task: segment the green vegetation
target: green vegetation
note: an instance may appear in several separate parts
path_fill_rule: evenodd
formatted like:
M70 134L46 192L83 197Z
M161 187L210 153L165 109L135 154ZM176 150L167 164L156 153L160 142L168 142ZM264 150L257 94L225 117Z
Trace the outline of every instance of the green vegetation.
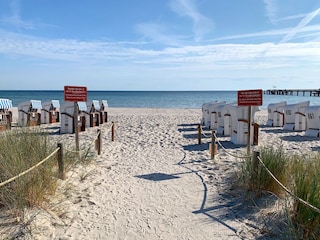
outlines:
M48 139L48 133L38 128L23 128L19 129L15 129L1 133L0 144L0 182L3 182L17 175L35 165L44 159L54 151L57 147L56 143L51 143ZM57 157L55 155L33 170L4 186L0 187L0 207L4 207L11 210L21 217L22 211L25 207L41 206L48 198L54 194L57 186L58 170ZM65 170L69 170L76 161L77 157L75 152L64 151ZM87 162L92 159L93 155L90 150L86 150L85 154L83 154L81 163Z
M0 180L2 182L15 176L28 169L49 155L54 149L54 147L48 145L48 134L36 128L33 129L25 128L20 130L14 130L5 132L0 140ZM36 206L41 204L46 198L46 197L54 192L56 188L56 179L52 177L52 173L57 163L50 159L50 160L40 166L31 172L0 188L0 204L11 209L20 210L27 206Z
M293 188L293 193L298 197L304 200L319 209L320 207L320 154L312 157L308 156L304 157L295 157L292 162ZM303 234L304 239L320 239L320 213L318 213L314 210L295 199L293 206L293 221L296 225L298 233Z
M252 159L247 159L244 163L242 169L242 173L243 179L249 189L254 191L258 196L265 191L270 191L280 196L283 193L280 187L265 170L263 166L257 162L253 162ZM265 165L273 174L281 182L286 184L287 180L287 169L289 161L287 156L286 156L282 147L277 149L271 148L261 148L259 152L260 152L260 159L262 159Z
M285 153L282 147L277 148L260 148L260 158L273 175L297 197L309 203L316 208L320 209L320 154L304 156L296 155L289 155ZM288 223L290 235L290 239L320 239L320 214L304 204L296 198L292 198L293 204L288 204ZM263 192L269 191L281 197L286 193L280 186L270 175L265 169L262 164L254 162L252 159L245 161L242 167L242 177L248 189L255 192L258 197ZM287 198L290 202L291 197Z

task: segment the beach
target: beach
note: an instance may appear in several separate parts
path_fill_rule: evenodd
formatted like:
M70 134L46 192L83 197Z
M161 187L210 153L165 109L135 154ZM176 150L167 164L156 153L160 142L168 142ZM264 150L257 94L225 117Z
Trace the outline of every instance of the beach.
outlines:
M273 239L274 235L271 231L276 230L278 224L271 219L282 210L279 198L268 196L260 202L253 203L249 193L237 187L238 175L246 150L246 146L236 146L230 142L230 137L217 137L225 149L218 145L218 154L212 160L208 150L212 132L204 129L202 137L202 143L198 145L197 128L201 118L201 109L122 108L108 108L109 122L101 125L102 137L102 152L87 166L77 165L67 173L67 180L59 180L59 185L56 195L52 196L44 208L27 209L23 221L24 230L19 239L198 239ZM283 146L286 152L303 154L320 151L320 138L305 137L303 131L285 131L280 127L266 127L267 111L263 110L256 113L255 120L259 125L259 145L251 148L256 151L261 146ZM52 134L52 141L63 141L66 147L74 145L74 134ZM97 127L87 129L79 134L81 144L89 143L96 135ZM110 128L111 122L115 122L115 142L111 141Z

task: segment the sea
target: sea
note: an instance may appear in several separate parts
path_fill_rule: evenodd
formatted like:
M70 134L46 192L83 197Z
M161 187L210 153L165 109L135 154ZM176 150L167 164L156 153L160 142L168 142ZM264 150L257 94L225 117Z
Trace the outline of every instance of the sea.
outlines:
M237 91L87 91L87 101L96 100L107 100L109 107L122 108L200 108L201 110L202 104L215 101L220 101L233 102L237 101ZM0 98L6 98L12 100L13 106L17 106L22 102L33 100L39 100L43 102L54 100L59 100L61 104L64 100L64 91L56 90L21 90L17 91L13 90L0 90ZM266 109L270 103L275 103L285 101L289 104L292 104L305 101L310 101L310 105L320 105L320 96L309 96L309 92L303 96L301 92L300 95L273 95L263 94L263 99L261 109Z

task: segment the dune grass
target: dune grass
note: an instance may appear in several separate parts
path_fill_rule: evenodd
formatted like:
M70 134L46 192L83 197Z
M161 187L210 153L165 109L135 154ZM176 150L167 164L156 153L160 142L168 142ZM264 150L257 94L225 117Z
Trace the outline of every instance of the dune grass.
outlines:
M265 170L263 166L257 162L258 163L254 163L252 159L247 159L244 163L242 167L242 177L249 190L251 190L255 192L257 196L260 196L262 192L270 191L280 196L283 193L280 187ZM278 179L285 184L287 181L287 169L289 161L282 147L277 148L273 148L261 147L259 153L260 153L259 157L262 159L265 165L274 175Z
M11 178L26 170L36 164L47 156L53 151L55 147L48 144L48 134L38 128L31 129L29 128L23 128L23 129L8 131L4 133L0 139L0 178L1 182ZM45 164L41 165L36 169L8 184L0 188L0 204L11 209L21 209L27 206L35 206L40 205L46 198L46 197L54 192L56 188L56 179L52 177L56 164L54 160L50 158Z
M288 187L293 194L299 198L309 203L316 208L320 209L320 154L304 155L287 155L281 146L277 148L265 147L260 148L260 157L265 165L281 183ZM290 235L289 239L320 239L320 214L293 197L293 203L288 205L289 209L285 209L288 213L288 223ZM248 159L242 166L242 177L248 190L254 191L258 197L264 192L271 192L281 197L287 196L279 184L274 181L261 164L255 164L252 159Z
M293 191L296 196L304 200L314 206L320 209L320 154L309 156L294 157L292 161ZM310 208L299 201L295 199L293 206L293 210L292 219L295 226L295 234L299 236L303 236L304 239L320 239L320 214Z
M45 158L55 150L57 146L56 143L50 142L48 137L48 133L40 128L19 128L1 133L0 142L0 183L17 175L33 166ZM57 160L56 156L53 156L43 164L25 175L4 186L0 187L0 207L4 207L13 210L19 215L25 207L42 206L40 205L54 194L57 186L58 173ZM65 169L69 170L75 162L86 163L93 159L94 154L89 149L80 157L82 161L78 161L77 154L73 152L64 151Z

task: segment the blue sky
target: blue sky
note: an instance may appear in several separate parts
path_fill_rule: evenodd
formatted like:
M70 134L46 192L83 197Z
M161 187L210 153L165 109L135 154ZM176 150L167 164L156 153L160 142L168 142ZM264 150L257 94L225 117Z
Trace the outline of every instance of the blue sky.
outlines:
M320 0L90 0L0 0L0 89L9 90L47 89L62 90L64 85L87 86L88 90L226 90L286 88L319 88L320 68Z

